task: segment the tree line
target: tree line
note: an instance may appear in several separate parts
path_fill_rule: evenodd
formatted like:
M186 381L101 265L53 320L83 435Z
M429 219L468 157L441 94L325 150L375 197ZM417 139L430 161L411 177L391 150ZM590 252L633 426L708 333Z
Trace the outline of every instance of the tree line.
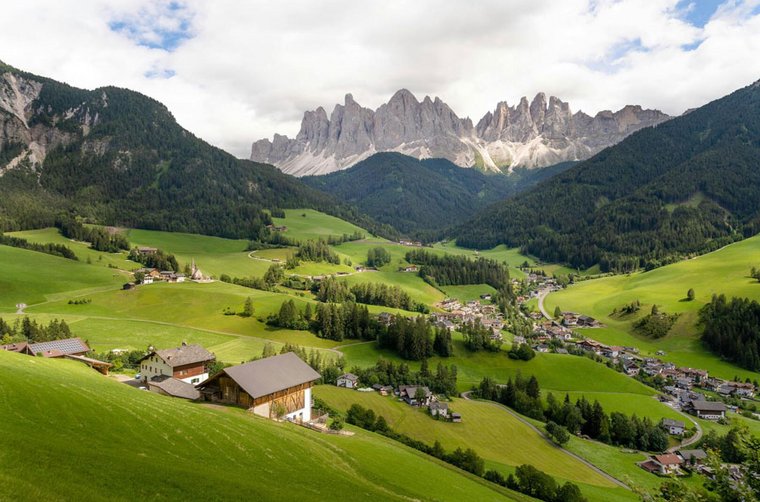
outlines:
M757 301L746 298L733 297L729 302L724 294L713 296L710 302L701 309L699 315L700 322L704 328L701 338L704 344L712 351L746 369L753 371L760 371L760 305Z
M549 475L528 464L517 467L514 475L510 473L506 478L496 470L485 470L485 462L476 451L471 448L464 449L459 447L450 452L446 452L438 440L430 445L393 430L383 415L377 415L371 408L367 408L355 403L347 410L346 417L347 423L381 434L480 477L499 485L547 502L586 502L578 486L570 482L560 485Z
M408 293L398 286L381 283L360 283L349 287L347 282L328 277L314 285L316 298L322 302L339 302L353 301L364 304L377 305L424 313L430 311L427 306L414 301Z
M17 319L11 324L0 318L0 341L4 344L9 344L24 341L31 343L36 343L48 341L72 338L71 330L65 320L60 320L54 319L45 324L41 324L25 315L23 319Z
M406 254L406 261L420 266L419 275L428 283L439 286L477 284L487 284L498 290L507 289L510 282L509 272L506 267L494 260L482 258L472 260L465 256L451 255L440 255L422 249L410 251Z
M484 378L474 392L479 397L499 402L529 417L546 422L553 437L561 443L567 440L567 434L582 434L604 443L648 451L664 451L668 444L667 434L659 425L647 417L627 416L616 411L608 415L596 399L592 405L583 395L573 404L567 394L561 404L552 393L548 393L545 406L540 398L540 386L534 375L526 379L518 373L514 381L510 378L506 385L498 385L488 377Z
M89 242L92 249L103 252L114 253L130 249L129 240L122 234L117 232L111 233L105 229L100 227L87 227L80 222L72 218L66 218L57 220L56 226L64 237L78 241L85 242Z
M78 260L78 258L72 250L67 246L60 244L49 244L32 243L22 238L5 235L0 231L0 245L4 245L52 255L72 260Z

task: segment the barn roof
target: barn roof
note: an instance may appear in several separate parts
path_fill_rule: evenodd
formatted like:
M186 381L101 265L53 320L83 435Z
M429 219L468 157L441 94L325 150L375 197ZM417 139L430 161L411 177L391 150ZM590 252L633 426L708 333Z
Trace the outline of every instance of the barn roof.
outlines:
M159 350L153 352L144 357L143 360L148 358L155 354L162 359L165 363L171 367L176 367L196 363L215 360L215 356L200 345L192 344L185 345L175 348Z
M244 364L223 369L223 371L254 399L293 387L320 379L321 375L300 359L295 353L288 353L254 361ZM202 388L214 378L200 384L197 388Z
M79 337L66 339L49 341L30 344L29 348L35 356L39 354L45 357L61 357L65 355L88 353L90 349Z
M154 386L162 390L170 396L194 400L200 398L200 392L191 384L175 378L164 375L152 378L148 383L149 386Z

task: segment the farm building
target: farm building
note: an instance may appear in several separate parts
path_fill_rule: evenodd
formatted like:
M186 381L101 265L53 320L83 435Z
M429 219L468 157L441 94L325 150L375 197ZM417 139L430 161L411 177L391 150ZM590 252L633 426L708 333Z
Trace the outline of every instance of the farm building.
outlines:
M150 391L163 395L191 400L197 400L200 396L200 392L196 389L194 385L181 380L164 375L153 377L147 384Z
M447 419L449 413L448 404L443 402L435 401L429 404L429 411L432 416L439 416Z
M358 376L351 373L347 373L338 377L336 384L339 387L343 387L351 389L357 387L358 383Z
M403 385L399 387L399 396L408 404L412 406L427 406L432 400L432 393L427 386L409 386ZM420 396L423 396L421 400L418 400L418 389L421 389Z
M214 355L199 345L189 345L184 344L177 348L153 351L140 360L140 371L142 379L146 383L156 377L164 376L174 378L189 384L196 384L201 383L209 378L207 364L216 359Z
M718 420L725 417L726 407L722 402L704 401L693 401L687 406L686 410L700 418L710 420Z
M663 429L672 435L683 435L684 433L685 425L683 421L680 421L666 418L661 421L661 425Z
M79 337L29 344L28 349L30 355L36 356L40 356L48 358L55 358L74 355L82 356L89 352L90 348Z
M269 418L283 418L300 422L311 420L311 387L314 381L320 379L321 375L304 362L295 354L291 352L232 367L226 368L216 375L197 386L205 400L242 406L251 410L257 415Z

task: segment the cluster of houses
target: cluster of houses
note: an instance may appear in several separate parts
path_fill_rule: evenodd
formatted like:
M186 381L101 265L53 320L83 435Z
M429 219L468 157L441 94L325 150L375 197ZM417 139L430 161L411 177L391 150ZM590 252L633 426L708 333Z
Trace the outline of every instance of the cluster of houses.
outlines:
M701 449L695 449L691 450L684 449L669 453L665 453L658 455L654 455L637 465L651 473L665 476L676 475L685 475L684 469L708 474L709 468L703 465L707 456L706 452Z
M288 230L288 227L283 225L278 225L270 224L265 227L271 231L280 232L284 232Z
M462 418L460 414L449 411L448 403L440 401L430 390L427 386L411 385L401 385L396 388L387 385L375 384L370 388L359 388L359 377L351 373L347 373L338 377L336 381L336 386L361 391L375 391L384 396L392 395L411 406L418 407L427 407L430 414L434 417L441 418L455 422L461 422Z
M147 285L155 282L162 281L168 283L182 283L189 279L195 282L207 282L211 279L204 275L193 259L191 266L191 272L189 277L182 273L175 272L171 270L167 271L162 271L155 268L142 268L135 270L135 273L142 274L143 278L141 284ZM125 283L123 289L127 290L132 289L138 284L134 283ZM140 249L156 249L154 248L137 248Z
M487 304L483 304L478 300L469 301L464 304L456 299L446 299L437 305L446 312L431 313L430 319L437 327L444 328L450 331L456 330L457 326L479 322L482 326L491 330L491 338L495 340L502 340L503 336L501 332L504 327L504 316L495 305ZM491 294L483 294L480 299L486 301L491 299Z
M97 360L87 356L91 349L84 341L77 337L64 339L36 343L20 342L4 345L0 345L0 350L19 353L35 357L54 358L68 359L77 361L83 363L100 372L107 376L112 364L106 362Z
M422 242L418 241L403 240L399 240L398 243L399 244L403 246L412 247L423 247L423 246Z
M139 380L152 392L173 397L242 406L260 417L282 419L299 423L310 422L312 409L311 386L322 376L292 352L225 368L211 377L207 368L215 360L215 356L199 345L189 345L183 343L180 347L162 350L153 350L140 360Z

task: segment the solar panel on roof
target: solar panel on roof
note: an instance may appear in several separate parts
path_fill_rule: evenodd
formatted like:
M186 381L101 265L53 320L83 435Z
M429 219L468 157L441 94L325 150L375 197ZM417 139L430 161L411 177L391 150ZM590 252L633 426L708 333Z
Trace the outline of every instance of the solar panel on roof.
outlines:
M74 353L85 352L89 350L89 349L80 338L72 338L68 339L58 340L37 343L29 345L30 349L36 353L52 351L54 350L62 352L64 354L70 354Z

